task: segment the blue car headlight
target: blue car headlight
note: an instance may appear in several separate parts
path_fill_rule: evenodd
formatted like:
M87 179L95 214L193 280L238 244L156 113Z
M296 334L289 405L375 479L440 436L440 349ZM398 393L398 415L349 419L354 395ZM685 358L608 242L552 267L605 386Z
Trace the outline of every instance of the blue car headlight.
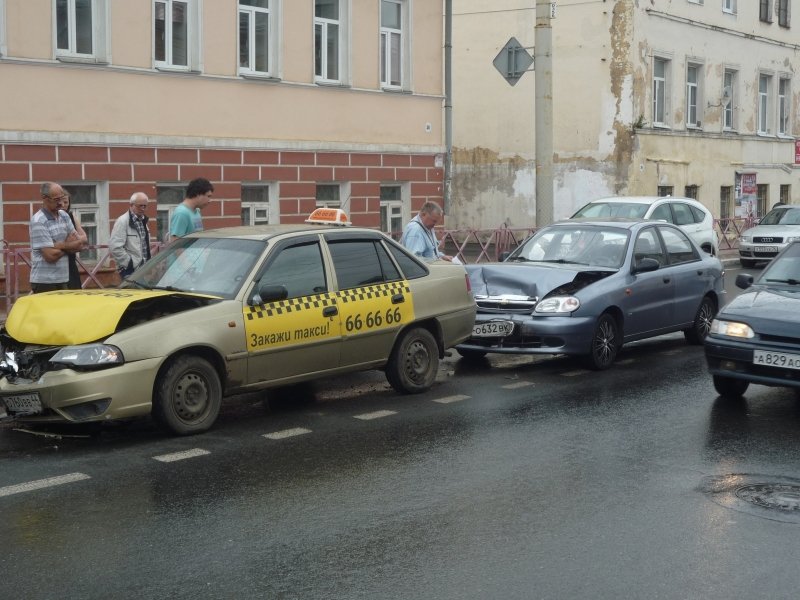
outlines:
M566 313L572 313L580 307L580 303L579 299L573 296L553 296L555 297L546 298L537 304L534 310L535 313L551 314Z
M755 333L749 325L739 322L714 319L712 322L710 329L710 333L715 334L748 339L755 337Z
M85 368L110 366L124 364L124 358L120 349L115 346L101 343L94 343L85 345L67 346L60 349L50 360L50 362Z

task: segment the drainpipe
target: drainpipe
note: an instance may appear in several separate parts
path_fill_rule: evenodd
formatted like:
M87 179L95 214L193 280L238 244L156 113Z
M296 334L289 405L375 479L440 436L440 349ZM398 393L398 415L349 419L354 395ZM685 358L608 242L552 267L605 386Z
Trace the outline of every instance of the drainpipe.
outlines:
M443 195L444 203L443 207L445 214L449 213L451 189L452 169L452 0L445 0L444 76L445 92L445 104L444 108L446 153L444 165L444 191Z

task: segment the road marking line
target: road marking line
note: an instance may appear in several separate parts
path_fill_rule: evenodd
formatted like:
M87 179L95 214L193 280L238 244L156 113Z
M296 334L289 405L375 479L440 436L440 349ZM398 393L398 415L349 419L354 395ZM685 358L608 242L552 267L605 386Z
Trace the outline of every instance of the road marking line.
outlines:
M533 385L533 383L529 381L521 381L513 383L507 384L502 386L503 389L508 389L510 390L517 389Z
M186 459L210 454L210 452L199 448L195 448L190 450L168 454L153 457L153 459L162 462L173 462Z
M73 473L66 475L58 476L0 488L0 497L8 496L19 493L56 486L79 481L90 479L90 476L82 473Z
M451 395L453 396L442 397L444 398L433 399L433 402L445 404L461 401L471 397L467 395Z
M672 350L664 351L660 354L667 355L674 355L682 352L684 350L678 349L674 349Z
M561 375L567 377L571 377L583 375L587 373L589 371L585 370L576 370L574 371L570 371L561 373Z
M384 410L361 414L359 415L355 415L354 418L362 420L369 420L381 418L397 414L396 411Z
M304 428L298 428L300 427L278 431L266 434L263 434L263 437L274 440L278 440L300 435L311 433L311 430Z

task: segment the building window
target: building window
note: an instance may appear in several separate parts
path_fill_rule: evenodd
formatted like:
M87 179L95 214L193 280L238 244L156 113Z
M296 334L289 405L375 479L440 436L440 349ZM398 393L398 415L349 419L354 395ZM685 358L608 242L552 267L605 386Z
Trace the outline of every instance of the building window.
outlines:
M789 135L790 131L790 80L787 78L780 78L778 89L778 135Z
M777 0L778 20L780 26L789 28L790 10L790 4L789 0Z
M673 195L673 186L657 186L657 196L662 197L667 197Z
M726 130L733 130L736 128L735 115L735 105L736 71L726 69L724 73L722 98L723 112L723 128Z
M769 115L771 102L770 101L770 90L772 83L772 78L770 75L762 74L759 77L758 106L758 128L757 132L760 134L768 134L770 131L770 122Z
M697 200L698 199L699 185L686 185L685 188L685 197Z
M780 184L780 192L779 201L784 204L791 204L791 184Z
M348 3L344 0L315 0L314 32L315 40L315 79L320 82L344 82L346 74L346 62L343 57L347 47L346 41L348 17Z
M382 0L381 5L380 49L381 65L381 86L391 88L401 88L404 84L405 70L406 36L404 32L407 8L404 0Z
M771 23L772 21L772 14L771 3L775 0L759 0L759 17L760 21Z
M186 186L178 184L171 185L166 184L164 185L157 185L156 190L157 203L156 218L157 239L162 242L169 242L169 228L172 214L174 209L184 200L186 191Z
M720 191L720 219L729 219L731 215L732 186L721 186Z
M6 45L6 23L5 0L0 0L0 57L5 56L7 52Z
M70 194L70 209L79 219L82 227L87 235L88 245L95 246L108 243L108 211L107 202L100 200L99 186L94 184L79 184L71 185L67 184L62 187ZM81 251L80 258L84 260L97 261L98 253L97 248Z
M107 0L55 0L54 22L56 55L60 58L93 58L97 60L106 60L106 20Z
M687 127L701 127L701 122L698 117L698 107L700 103L700 88L701 66L694 64L687 65L686 84L686 123Z
M768 204L768 192L769 184L757 184L757 208L756 217L760 218L766 214L766 208Z
M402 190L402 186L398 185L386 185L380 187L380 207L381 231L389 234L394 233L398 234L402 233L404 224L403 219L404 212L403 207Z
M723 12L734 14L738 13L737 12L737 0L723 0L723 4L722 8Z
M653 124L657 126L666 126L667 102L668 95L667 86L669 70L669 61L661 58L654 58L653 88Z
M199 18L197 5L195 0L154 0L154 58L156 67L161 68L199 71Z
M271 12L271 0L239 0L239 73L270 74L274 70L271 66L271 45L273 37L271 29L274 19Z
M341 208L341 192L339 184L317 184L316 189L316 208Z
M241 190L241 209L242 225L261 225L279 223L279 210L273 210L271 199L274 195L272 189L273 185L262 185L264 184L253 185L243 184Z

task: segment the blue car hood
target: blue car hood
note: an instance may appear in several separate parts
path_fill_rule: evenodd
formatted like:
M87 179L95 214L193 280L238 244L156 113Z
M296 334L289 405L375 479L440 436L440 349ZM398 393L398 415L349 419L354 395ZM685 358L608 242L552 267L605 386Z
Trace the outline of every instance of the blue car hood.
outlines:
M572 282L581 274L587 274L583 286L617 271L613 269L593 267L585 265L568 265L553 263L491 263L483 264L465 265L470 279L473 296L493 297L508 294L518 295L541 299L555 289Z
M781 336L800 337L797 331L800 326L800 288L795 291L755 286L740 295L725 306L717 318L727 320L732 320L746 322L759 334L763 334Z

